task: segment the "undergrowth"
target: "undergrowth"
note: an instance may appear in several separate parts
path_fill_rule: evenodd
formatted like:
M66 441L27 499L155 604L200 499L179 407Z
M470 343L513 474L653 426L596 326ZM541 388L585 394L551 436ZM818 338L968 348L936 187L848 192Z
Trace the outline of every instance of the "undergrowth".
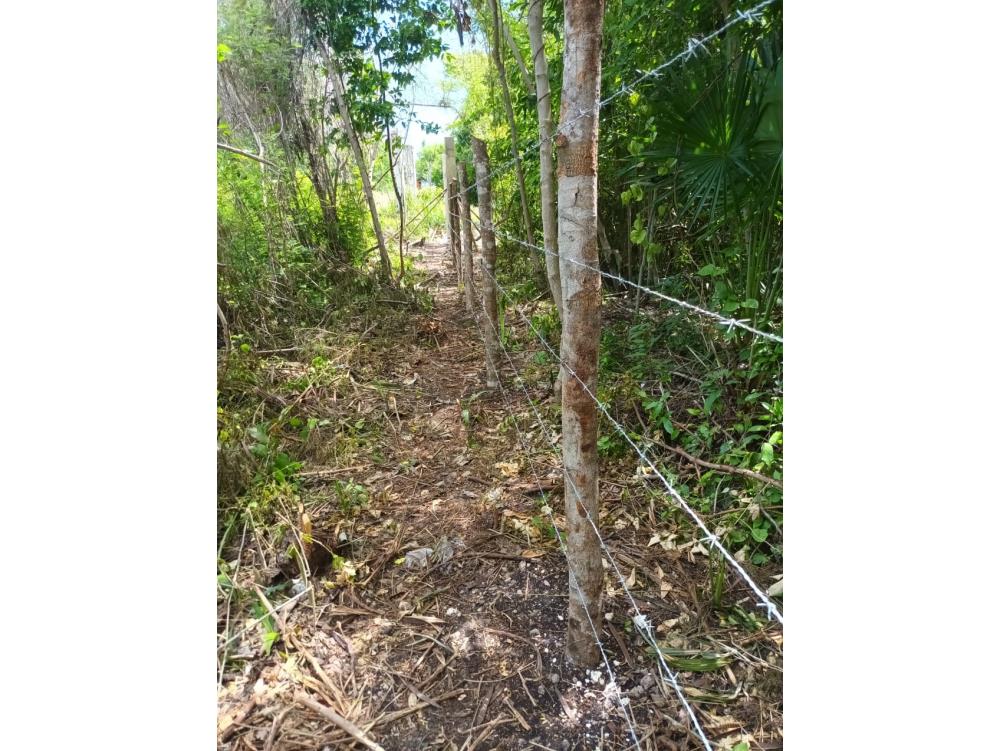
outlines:
M612 294L605 297L599 365L598 398L631 439L654 462L661 473L738 558L759 566L781 561L782 553L783 398L782 393L782 345L729 331L663 306ZM503 315L502 339L510 351L532 350L523 372L528 382L553 384L558 363L512 308L515 304L554 351L559 349L560 325L556 311L527 276L528 261L514 257L497 276L515 302L500 295ZM659 521L686 530L688 540L703 536L611 421L602 415L598 446L603 475L617 467L631 475L637 466L644 483L642 505L652 499ZM716 468L700 465L670 449L677 449Z

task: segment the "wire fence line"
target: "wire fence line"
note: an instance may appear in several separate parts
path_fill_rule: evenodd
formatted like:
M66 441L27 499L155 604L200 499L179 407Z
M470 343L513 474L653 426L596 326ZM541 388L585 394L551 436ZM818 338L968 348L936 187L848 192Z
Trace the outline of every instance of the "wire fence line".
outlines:
M774 3L776 0L764 0L749 9L737 11L721 26L712 32L702 37L689 39L685 49L658 66L644 72L638 77L623 85L609 96L599 101L595 108L588 110L581 110L572 118L560 123L549 137L542 137L522 149L518 149L517 155L499 166L488 174L487 179L490 180L506 171L530 153L538 149L545 142L553 140L563 133L563 129L585 117L596 114L606 105L623 94L631 91L647 79L658 77L664 70L680 61L686 62L695 56L700 49L707 51L706 43L720 35L733 26L739 23L753 23L759 20L764 8ZM475 185L474 181L464 192L470 192Z
M527 248L542 252L586 269L596 272L602 276L631 287L706 317L714 319L721 325L725 325L730 330L734 327L740 328L756 335L783 344L783 337L749 326L746 321L725 316L636 283L617 275L546 249L540 246L529 243L494 228L494 234L519 244Z
M676 674L669 666L655 637L650 619L642 613L629 588L627 582L586 507L581 503L600 544L602 551L614 570L633 609L633 622L644 639L656 652L659 665L690 718L695 732L708 751L712 751L712 746L705 734L695 713L681 687ZM483 319L489 324L497 338L501 350L515 374L515 381L521 388L539 426L551 445L554 437L527 390L510 355L508 350L485 310L485 305ZM521 431L501 380L497 379L499 387L527 458L532 465L532 472L544 499L545 495L530 455L530 449ZM546 501L545 508L566 560L571 585L575 587L582 600L586 599L576 582L571 562L551 508ZM610 675L614 675L596 628L586 607L584 610ZM577 498L581 500L580 492L569 475L563 474ZM476 319L476 324L483 335L483 330ZM490 273L483 268L484 273Z
M636 443L620 423L612 417L607 409L585 383L548 343L544 337L518 307L508 291L490 274L491 278L496 286L547 350L560 364L564 370L578 381L603 414L662 483L670 495L704 533L706 541L718 550L719 552L740 575L758 598L759 606L764 608L769 621L772 617L783 624L783 617L779 609L722 543L667 479L663 475L654 463ZM589 520L596 531L596 525L593 519ZM483 268L484 273L490 273Z
M779 609L661 472L656 465L608 410L580 377L549 344L505 288L484 265L480 264L480 272L489 278L547 350L567 373L578 381L603 414L666 488L670 497L691 519L704 535L703 541L714 547L739 574L756 596L767 617L783 624L783 617ZM515 151L515 156L487 174L486 180L491 181L546 142L554 139L575 122L585 117L596 115L603 107L647 80L658 76L671 65L692 59L701 49L707 51L707 43L738 23L754 23L774 0L764 0L751 8L738 11L716 30L702 37L689 39L686 49L622 86L589 110L579 109L572 118L562 121L552 134ZM600 532L598 522L581 502L585 515L633 611L632 621L637 631L655 652L661 673L673 688L691 721L694 732L707 750L713 750L674 672L670 667L657 641L650 618L642 613L629 588L628 583ZM732 329L738 328L774 342L783 343L782 336L750 326L748 321L724 315L670 296L574 259L565 258L570 262L617 282L629 286ZM555 439L531 396L501 336L484 310L483 318L490 326L538 423L550 444ZM633 717L621 696L620 688L598 630L585 606L589 624L630 731L635 747L639 748ZM502 380L498 379L500 391L539 490L544 494L528 443L520 427ZM566 559L570 586L585 601L550 505L544 504L561 551ZM564 256L494 229L495 235L558 258ZM564 473L568 490L582 500L582 495L570 476ZM474 311L473 318L485 341L486 335ZM463 192L467 194L480 184L476 179ZM482 236L482 228L476 220L476 228ZM445 211L455 216L449 205ZM461 269L455 269L459 277L463 276Z

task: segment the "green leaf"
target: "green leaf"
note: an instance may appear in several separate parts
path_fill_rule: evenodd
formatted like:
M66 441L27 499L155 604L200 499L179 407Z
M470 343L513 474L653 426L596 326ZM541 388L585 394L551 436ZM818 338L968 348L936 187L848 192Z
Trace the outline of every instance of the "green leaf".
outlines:
M643 244L646 240L647 236L647 233L645 229L640 229L638 230L632 229L629 236L632 243L639 245Z
M759 527L754 527L751 531L751 535L754 540L759 543L763 542L767 539L768 535L768 529Z
M774 461L774 452L772 444L768 443L764 443L761 447L761 454L762 460L767 466L771 466Z
M217 62L222 63L233 50L225 44L221 43L217 45Z
M717 390L714 390L709 393L704 402L704 409L707 414L711 414L712 408L715 403L721 396L721 391Z
M263 635L262 643L263 651L265 655L269 654L274 644L280 637L280 633L275 631L269 631Z
M718 276L724 273L724 271L713 264L709 263L703 267L697 272L699 276Z
M661 419L661 423L665 432L672 437L675 437L675 430L669 417L665 416Z

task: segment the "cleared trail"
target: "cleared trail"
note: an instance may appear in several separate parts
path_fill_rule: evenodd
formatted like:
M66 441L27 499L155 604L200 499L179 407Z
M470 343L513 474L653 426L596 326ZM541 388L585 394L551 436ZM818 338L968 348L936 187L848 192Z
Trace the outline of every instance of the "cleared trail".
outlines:
M548 502L561 523L562 483L557 446L549 445L520 389L507 389L514 415L498 394L484 390L484 354L476 323L465 310L446 243L438 240L421 249L422 287L434 297L430 311L411 308L354 344L343 360L351 378L317 403L344 426L374 426L362 449L346 454L341 430L315 453L330 460L306 464L299 499L311 519L314 542L337 556L317 559L308 592L288 609L279 608L288 593L265 594L274 565L267 545L244 547L239 585L278 609L276 646L265 656L260 648L260 627L251 627L233 647L220 689L219 748L313 749L368 746L389 749L581 749L633 747L620 706L603 672L574 669L564 663L567 570L541 507ZM616 466L602 478L604 525L620 565L631 573L639 599L658 624L669 623L674 646L730 652L724 672L684 674L696 691L737 693L726 703L699 703L699 715L713 741L753 734L767 740L780 717L765 717L766 704L780 694L780 671L753 645L768 641L767 634L716 633L704 639L706 616L692 591L704 579L708 560L688 549L649 548L649 528L658 524L644 479ZM608 584L602 635L646 748L700 748L670 690L661 686L651 657L627 622L623 594ZM551 404L552 365L536 359L538 347L512 346L511 356L533 401L540 404L551 427L558 427L556 405ZM340 724L299 699L301 692L348 722ZM345 488L364 488L365 503L345 504ZM507 320L512 341L530 342L530 332L518 332L513 315ZM516 419L532 450L527 457L511 419ZM505 360L500 375L509 384L515 375ZM540 496L532 469L539 475L546 497Z

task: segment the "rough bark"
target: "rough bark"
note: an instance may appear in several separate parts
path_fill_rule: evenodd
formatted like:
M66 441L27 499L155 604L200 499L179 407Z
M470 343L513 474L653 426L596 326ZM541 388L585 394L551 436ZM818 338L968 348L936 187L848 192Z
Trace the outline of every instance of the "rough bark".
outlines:
M551 93L544 47L542 24L542 0L531 0L528 12L528 27L534 67L540 142L539 150L540 174L541 211L546 273L550 289L560 320L562 320L562 299L558 257L556 205L554 186L554 168L552 148L552 126Z
M468 312L475 315L476 311L474 292L473 257L473 239L472 234L471 211L467 191L466 164L460 163L457 170L458 178L459 211L461 216L463 281L466 305Z
M600 274L576 264L598 267L597 210L597 169L598 105L600 95L603 0L565 0L564 52L561 115L565 130L555 139L558 150L558 237L564 315L561 342L561 356L569 372L562 386L562 431L567 529L567 550L571 579L568 614L567 657L574 663L588 666L598 663L599 653L588 618L599 623L603 575L599 539L587 516L596 524L599 517L597 436L598 432L598 410L591 394L596 394L600 323L601 281Z
M366 160L347 105L346 97L339 67L333 55L328 55L330 74L335 100L359 170L362 182L362 186L369 208L380 254L381 272L386 281L391 282L392 278L390 261L375 202L370 177L368 172Z
M493 280L495 272L496 254L496 245L493 224L489 161L485 143L477 138L471 137L471 146L474 158L479 205L481 256L483 288L483 305L486 319L484 328L487 388L497 388L499 384L498 371L497 367L499 351L498 330L498 316L496 290Z
M521 204L523 226L527 242L534 243L534 232L527 195L523 167L518 145L519 144L518 133L503 59L501 33L501 19L497 0L489 0L493 26L493 36L491 46L494 63L497 69L507 122L510 132L512 156L515 162L515 168ZM531 253L532 264L538 277L543 278L541 261L532 250Z

